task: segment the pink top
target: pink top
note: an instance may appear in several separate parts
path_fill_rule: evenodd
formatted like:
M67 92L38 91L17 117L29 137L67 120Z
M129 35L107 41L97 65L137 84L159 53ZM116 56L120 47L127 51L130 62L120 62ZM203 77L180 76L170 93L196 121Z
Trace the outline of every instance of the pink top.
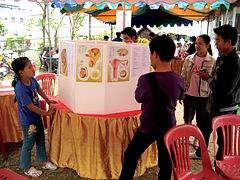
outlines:
M197 55L195 55L194 58L194 65L193 65L191 77L190 84L189 88L186 93L187 94L191 96L199 97L199 92L198 94L199 88L199 78L200 80L199 73L200 68L201 70L201 65L203 61L205 58L206 57L201 57ZM208 97L208 94L205 95L201 97Z

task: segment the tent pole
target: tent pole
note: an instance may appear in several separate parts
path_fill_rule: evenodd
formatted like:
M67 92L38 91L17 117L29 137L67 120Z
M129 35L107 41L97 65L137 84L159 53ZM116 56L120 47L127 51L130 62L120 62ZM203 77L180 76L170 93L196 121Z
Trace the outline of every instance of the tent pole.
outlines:
M111 35L110 39L112 40L113 35L112 24L110 24L111 30Z
M125 21L126 9L125 10L126 6L126 0L124 0L123 13L123 29L125 29Z
M207 29L207 35L209 31L209 26L210 16L208 14L208 18Z
M47 9L48 21L48 25L49 39L49 63L48 72L50 72L51 74L52 70L52 64L51 49L51 40L50 25L50 18L49 5Z
M91 40L91 15L89 13L89 40Z
M228 15L229 10L227 8L227 11L226 11L223 23L223 25L226 24Z

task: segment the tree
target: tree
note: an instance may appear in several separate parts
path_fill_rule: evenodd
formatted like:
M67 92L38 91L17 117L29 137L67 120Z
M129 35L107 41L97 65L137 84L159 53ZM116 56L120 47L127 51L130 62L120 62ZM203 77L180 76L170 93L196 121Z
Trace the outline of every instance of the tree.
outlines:
M78 32L80 28L81 27L83 26L83 22L86 16L87 15L83 14L77 13L79 14L73 14L69 15L70 25L70 36L72 41L75 37L76 37Z
M55 17L54 15L50 15L50 25L53 30L54 28L54 47L57 48L58 42L58 31L61 26L65 25L67 24L62 24L63 18L64 20L65 15L61 15L63 16L59 19L60 18L55 18ZM46 28L46 32L48 35L49 37L49 32Z
M37 2L39 6L42 10L42 18L39 19L40 22L42 26L43 40L43 47L46 47L46 39L45 41L46 35L46 21L47 13L46 15L47 11L47 7L46 2L40 1L42 2Z
M18 53L18 56L21 56L21 53L26 51L28 50L30 45L30 41L25 39L25 37L18 37L14 38L12 37L8 37L10 38L6 38L6 43L5 41L4 48L6 49L13 50L13 51Z
M8 31L5 27L1 19L0 20L0 36L2 36L6 35L6 34Z
M48 40L50 43L50 35L48 25L49 25L47 19L47 7L46 2L39 1L37 2L39 6L42 10L41 17L43 18L38 18L38 21L35 20L37 19L31 19L27 25L26 23L26 25L31 28L29 29L30 31L33 26L40 26L42 27L43 41L41 44L42 46L42 48L48 46L46 43L46 33L48 36ZM50 13L50 29L53 29L54 31L54 47L57 48L58 40L58 31L61 25L62 26L66 24L62 24L63 18L64 20L65 15L62 15L61 18L55 17L57 16L52 15L53 9Z

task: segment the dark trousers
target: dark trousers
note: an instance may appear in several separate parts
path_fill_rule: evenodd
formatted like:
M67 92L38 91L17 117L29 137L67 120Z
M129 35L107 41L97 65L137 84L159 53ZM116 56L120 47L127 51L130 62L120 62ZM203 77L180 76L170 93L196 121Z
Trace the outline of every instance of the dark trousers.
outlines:
M208 146L209 142L209 138L212 131L212 120L215 116L210 115L207 111L206 111L203 116L202 123L201 121L200 129L203 135L207 146ZM219 127L219 129L217 129L217 134L218 138L217 140L218 150L216 156L216 160L221 160L222 155L223 151L223 142L224 144L222 131ZM222 115L227 114L237 114L237 110L233 111L228 111L219 113L217 116ZM200 156L201 156L200 148L198 148L196 152L197 155Z
M208 99L208 97L197 97L191 96L186 94L185 96L184 103L184 123L187 124L192 124L192 121L194 117L194 116L196 112L196 119L197 125L199 128L201 121L202 117L205 111L206 111L206 107Z
M158 155L158 165L160 169L158 176L158 179L165 180L169 180L171 179L172 167L171 160L164 142L164 135L166 134L167 130L161 130L156 133L144 133L138 130L137 131L134 136L127 148L124 154L124 161L121 173L119 180L130 180L133 178L137 164L139 159L143 153L155 140L157 141Z

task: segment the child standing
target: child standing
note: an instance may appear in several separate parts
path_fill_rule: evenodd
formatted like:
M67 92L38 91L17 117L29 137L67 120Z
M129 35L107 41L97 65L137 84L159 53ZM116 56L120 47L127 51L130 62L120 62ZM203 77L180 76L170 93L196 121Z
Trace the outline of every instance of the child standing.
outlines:
M41 115L49 116L54 113L54 107L50 105L50 109L46 112L40 108L39 98L37 93L41 95L45 99L48 104L55 103L57 102L48 98L43 91L34 77L35 73L32 65L30 61L27 57L21 57L16 59L12 63L12 67L15 73L14 79L12 85L15 89L16 100L18 103L18 109L19 121L22 128L24 137L22 149L21 154L21 168L23 168L26 175L33 177L37 177L41 175L43 171L38 170L31 166L31 152L33 147L36 141L36 148L38 161L42 163L42 169L48 169L53 170L57 169L57 166L48 161L46 156L45 141L44 130Z
M175 110L177 99L182 100L184 97L185 88L184 87L184 80L182 76L172 71L169 64L170 61L173 57L175 50L175 44L170 38L165 35L162 35L154 38L150 43L150 56L151 64L155 71L141 76L138 81L137 87L135 93L135 97L136 101L142 104L141 107L142 113L140 117L141 124L127 148L124 154L124 161L122 170L119 180L130 180L133 178L138 161L144 151L155 141L157 141L158 153L158 165L160 169L158 176L158 180L170 180L172 169L171 160L164 142L164 136L170 128L176 125Z

